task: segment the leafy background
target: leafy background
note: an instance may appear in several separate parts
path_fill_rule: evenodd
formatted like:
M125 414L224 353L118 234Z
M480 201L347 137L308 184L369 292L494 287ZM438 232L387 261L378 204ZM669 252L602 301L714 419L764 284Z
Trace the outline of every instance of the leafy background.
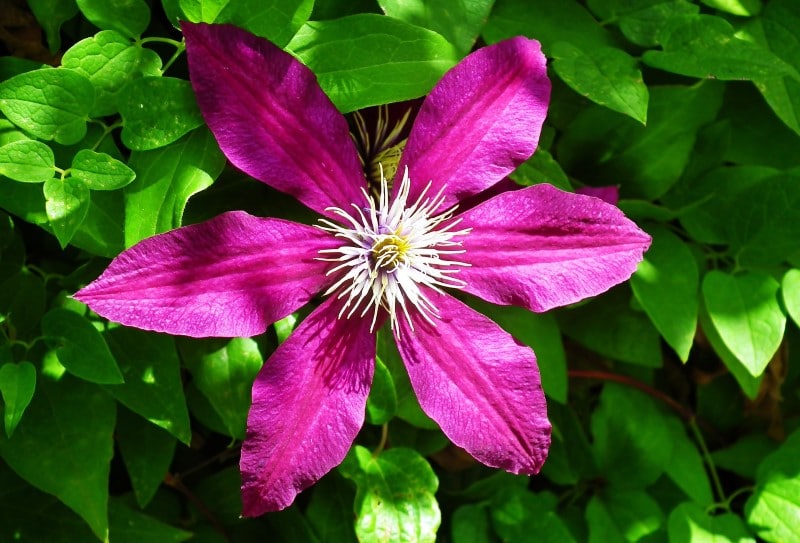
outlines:
M7 0L0 15L5 56L0 59L0 383L3 425L0 440L0 541L47 542L308 542L449 541L454 543L517 542L787 542L800 541L799 329L800 294L800 4L794 0L168 0ZM419 408L390 341L380 341L376 383L368 405L368 422L346 460L286 511L241 520L237 463L253 376L303 315L291 315L259 337L200 341L129 330L97 318L69 296L100 273L111 257L145 237L233 209L311 221L298 204L229 168L199 114L187 76L178 20L235 23L286 48L315 71L323 88L343 112L417 98L473 47L521 34L542 41L555 91L539 151L512 175L522 186L546 181L568 190L586 186L618 186L621 208L653 236L653 246L630 282L588 302L542 315L474 303L537 352L555 431L550 457L539 477L519 477L482 467L453 447Z

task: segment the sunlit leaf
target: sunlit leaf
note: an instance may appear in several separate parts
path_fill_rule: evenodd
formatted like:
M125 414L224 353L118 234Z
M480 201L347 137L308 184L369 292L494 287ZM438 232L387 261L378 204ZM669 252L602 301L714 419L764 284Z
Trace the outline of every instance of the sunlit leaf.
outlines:
M452 45L436 33L392 18L369 14L361 14L330 21L310 22L303 26L287 47L295 55L314 71L322 88L340 111L347 112L374 105L417 98L429 92L435 83L460 57Z
M88 79L75 71L63 68L59 69L44 68L20 74L0 83L0 110L8 119L34 136L46 140L54 140L59 143L70 144L80 141L86 133L86 122L94 101L94 88Z
M21 182L42 182L52 178L55 173L55 159L52 151L46 144L33 140L20 140L3 145L0 149L0 174Z
M11 438L24 413L33 397L36 386L36 368L29 362L24 361L19 363L5 363L0 366L0 393L4 405L3 410L4 424L6 435Z
M687 361L697 327L699 275L695 258L684 242L664 227L650 230L653 241L631 280L631 286L635 295L657 329L683 362Z
M82 181L87 188L94 190L116 190L132 182L136 176L135 172L122 162L104 153L100 153L87 149L83 149L75 155L72 163L71 174Z
M745 505L745 517L750 528L766 541L777 543L791 543L800 541L800 534L797 530L797 520L800 516L800 467L797 462L800 452L800 432L795 431L775 452L761 460L756 475L756 489Z
M417 543L434 542L441 519L441 514L434 495L438 485L438 481L429 463L414 450L401 448L393 448L374 455L367 449L357 445L350 452L339 469L342 474L356 483L357 491L354 507L356 518L356 533L361 543L376 543L386 541L404 541Z
M63 308L57 308L48 312L42 320L42 331L55 348L60 363L72 374L92 382L104 384L115 384L123 382L123 377L103 337L91 323L83 316Z
M703 280L702 288L705 304L713 324L721 339L747 370L755 377L760 376L778 348L783 337L786 318L778 302L779 283L769 275L753 272L737 275L732 275L715 270L706 274Z

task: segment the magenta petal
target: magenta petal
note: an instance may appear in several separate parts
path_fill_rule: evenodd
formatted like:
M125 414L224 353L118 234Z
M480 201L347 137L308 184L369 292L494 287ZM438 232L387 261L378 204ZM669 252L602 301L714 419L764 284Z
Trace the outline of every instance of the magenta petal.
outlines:
M485 464L515 473L533 474L538 472L546 458L550 443L551 427L546 415L546 405L535 356L532 350L517 343L511 336L490 320L454 298L428 290L426 294L438 309L441 317L434 328L417 314L412 316L414 329L402 318L398 320L399 328L394 335L421 407L436 422L451 441Z
M537 146L541 127L546 115L551 86L546 73L545 58L537 41L518 37L478 50L465 58L445 75L426 98L416 119L400 164L400 173L407 165L412 186L409 201L414 202L428 182L432 182L432 195L444 188L447 206L494 185L532 155Z
M599 294L628 279L635 270L650 242L650 237L624 216L619 209L597 198L565 192L548 185L537 185L520 190L501 194L461 214L463 221L457 228L473 228L464 239L461 260L471 265L459 271L458 278L466 282L465 290L496 304L516 305L539 311L572 303Z
M242 446L240 466L242 474L243 515L254 516L288 507L299 492L308 487L343 460L364 421L366 401L373 375L376 346L369 319L337 319L338 301L333 296L307 317L265 364L253 385L252 404L248 417L247 436Z
M615 205L619 202L619 189L615 186L607 186L597 187L585 186L576 189L576 193L598 198L610 204Z
M242 212L230 212L203 223L189 226L146 239L119 255L98 279L77 293L75 297L106 318L127 325L149 330L199 337L219 336L223 337L250 336L264 332L267 326L302 306L321 289L326 280L324 273L329 264L317 260L319 249L338 246L341 242L319 229L282 220L254 217Z
M365 202L361 189L366 185L357 153L346 121L320 88L313 73L290 55L266 40L230 25L194 24L183 22L182 27L186 41L191 81L202 113L224 153L233 164L249 175L293 196L322 215L330 205L348 209L351 203Z

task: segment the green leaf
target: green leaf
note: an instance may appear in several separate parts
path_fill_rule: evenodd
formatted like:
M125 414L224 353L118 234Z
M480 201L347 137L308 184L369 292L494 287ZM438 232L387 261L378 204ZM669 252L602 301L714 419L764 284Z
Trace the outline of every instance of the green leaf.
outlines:
M48 222L45 209L45 204L42 187L34 184L8 182L0 182L0 207L28 222L39 225L47 225Z
M174 437L153 424L125 408L121 408L118 412L118 418L115 434L119 448L129 476L137 504L143 508L151 501L168 471L174 454L176 441Z
M148 151L132 153L129 164L137 174L136 180L125 188L125 245L130 246L147 237L182 226L183 212L190 197L211 185L225 165L225 159L211 133L205 127L192 132L177 142L165 148Z
M752 400L756 398L759 392L760 386L763 376L754 377L731 350L726 345L712 321L707 309L705 303L701 303L699 315L699 322L704 333L714 351L720 358L736 380L746 396Z
M419 427L420 425L410 423L396 416L389 423L389 433L393 447L404 447L411 448L423 455L430 455L442 450L450 444L449 439L437 428L431 430ZM433 425L426 422L427 426Z
M797 242L800 237L800 175L776 175L765 179L740 191L732 201L729 211L731 216L738 219L726 223L732 250L739 265L743 267L766 267L778 265L787 259L800 254L800 247Z
M761 375L780 345L783 336L786 319L777 299L780 284L769 275L756 272L749 272L739 275L732 275L712 269L703 279L702 290L705 304L712 324L725 344L752 376L757 377Z
M23 336L36 329L44 312L46 295L44 282L37 276L22 268L20 271L0 283L0 315L4 316L6 320L18 336Z
M93 254L109 258L116 257L124 248L123 226L124 216L124 197L121 191L95 191L90 193L90 203L87 215L71 242L76 246L88 251Z
M670 418L667 422L667 427L670 433L673 446L672 455L666 466L665 473L687 496L700 506L707 507L712 505L714 499L708 474L697 446L687 437L684 425L674 418Z
M313 0L294 0L290 2L283 0L237 0L227 2L217 18L216 22L230 23L248 30L257 35L267 38L281 48L285 47L310 16L314 4ZM181 5L198 1L196 0L182 0ZM203 5L210 2L202 0ZM216 0L209 3L214 4Z
M354 509L356 516L356 534L360 542L367 543L390 541L402 541L418 543L434 542L442 518L434 495L438 486L438 481L429 463L415 451L398 447L386 450L375 456L366 448L355 445L338 470L346 477L354 481L357 487Z
M227 524L241 520L241 512L242 506L240 494L238 490L242 484L241 478L238 466L229 466L201 480L194 490L199 500L221 520Z
M755 480L758 464L753 460L761 460L776 450L778 444L766 435L761 433L754 433L745 435L726 448L715 450L712 454L712 460L717 467L734 473L746 479ZM737 411L740 406L736 406Z
M106 30L115 30L131 38L137 37L143 33L150 23L150 10L145 0L76 0L79 8L86 18L99 28Z
M564 404L567 400L567 390L568 386L566 357L558 325L552 315L534 313L522 308L510 306L498 306L476 300L470 300L470 305L488 317L517 339L534 350L541 375L543 389L549 397Z
M458 61L459 55L452 45L436 33L392 18L373 14L359 14L329 21L307 22L287 46L289 50L314 71L322 88L341 112L348 112L369 106L406 100L419 97L429 92L442 75Z
M693 15L699 12L698 6L685 0L640 0L632 2L619 2L619 8L614 15L618 18L619 28L626 38L637 45L644 47L652 47L658 45L660 32L671 20L684 15Z
M800 62L800 6L791 0L774 0L767 4L762 17L754 19L747 27L748 33L759 43L794 68L793 77L788 76L764 79L755 81L756 86L779 118L796 133L800 135Z
M0 149L0 174L21 182L30 182L34 183L46 181L55 175L55 159L52 150L46 144L33 140L20 140L3 145Z
M61 48L61 38L60 31L62 24L75 16L78 12L78 8L74 0L28 0L28 5L39 23L45 31L50 52L54 53Z
M163 77L142 77L127 84L118 95L118 107L124 122L121 138L124 144L129 148L136 151L143 151L159 148L176 141L182 136L203 124L203 120L196 103L190 82L182 79Z
M113 453L113 433L115 421L115 402L97 386L65 375L58 382L43 377L37 384L37 392L15 434L11 440L0 433L0 455L15 472L37 488L54 495L82 517L101 541L106 541L108 529L107 516L109 466ZM57 451L57 454L42 454L47 451Z
M125 379L125 384L105 386L106 390L128 408L152 423L166 430L188 446L191 439L190 423L181 378L180 363L173 339L169 336L150 333L131 328L120 327L106 332L104 336L119 364Z
M620 491L616 490L612 492L604 492L591 498L586 509L586 519L589 530L589 543L628 542L636 542L657 531L662 526L664 521L663 514L657 502L644 491Z
M5 463L0 462L0 541L22 541L56 543L92 542L95 536L84 521L52 495L44 493L33 487L14 473Z
M756 86L762 94L767 102L779 118L790 128L796 133L800 135L800 82L794 79L788 77L778 78L766 79L755 82Z
M90 200L89 190L80 179L68 177L63 179L57 178L48 179L44 185L45 206L49 224L63 249L68 245L83 222L89 210Z
M192 417L198 421L198 422L214 432L222 435L226 435L228 431L225 424L208 399L191 381L185 388L185 393L187 406Z
M730 141L723 157L725 161L740 165L767 166L784 170L800 167L800 154L793 152L800 144L800 136L778 119L753 86L747 85L727 85L724 106L720 113L730 122Z
M617 489L642 489L656 481L665 470L671 458L674 445L670 431L667 427L668 419L651 397L635 389L612 383L604 385L599 407L592 413L591 424L594 441L593 448L599 471Z
M395 414L397 410L397 397L392 376L385 364L378 358L376 358L375 367L375 372L371 389L367 400L366 415L367 422L376 425L381 425L389 421Z
M621 189L621 197L654 200L666 193L678 180L689 162L698 130L716 117L722 103L723 84L706 83L695 87L677 86L653 86L649 88L648 123L646 127L632 119L599 107L583 108L559 140L556 155L563 168L587 184L598 186L606 185L611 180L624 180Z
M659 334L644 313L635 311L630 306L630 298L626 288L617 288L584 305L557 313L559 327L562 333L588 348L604 356L641 366L657 368L662 366L662 355Z
M99 153L89 149L83 149L74 156L70 172L73 176L79 179L91 190L114 190L124 187L133 181L136 176L135 172L122 162L113 158L105 153Z
M495 0L377 0L386 15L437 32L458 48L460 54L465 55L470 51L487 19Z
M40 139L51 140L67 145L80 141L86 133L86 125L94 100L94 89L90 81L84 76L72 70L61 68L57 69L44 68L37 70L23 73L0 83L0 111L13 123Z
M664 227L651 228L649 233L654 237L652 243L631 279L631 287L637 299L657 329L683 362L687 361L697 327L699 276L696 259L683 241Z
M56 348L56 353L59 361L70 373L88 381L103 384L115 384L123 382L123 376L103 337L91 323L80 315L69 310L61 308L55 308L48 312L42 319L42 332Z
M184 363L192 375L194 385L204 394L221 418L230 436L241 439L245 437L247 415L251 402L251 391L253 382L264 361L255 341L247 338L236 338L229 341L212 339L206 340L187 340L179 343Z
M353 504L355 497L353 486L335 471L333 471L315 484L308 507L305 512L308 522L317 535L319 543L357 543L353 523Z
M112 498L109 502L109 533L110 541L114 543L179 543L192 537L192 533L168 525L132 509L126 505L118 498Z
M681 225L695 241L708 244L726 245L731 243L731 223L719 219L731 216L733 204L741 192L751 186L757 186L765 179L775 175L779 170L761 166L727 166L714 169L682 188L684 201L688 203L687 209L680 214Z
M29 362L23 361L19 363L6 363L0 366L0 391L4 404L4 423L6 435L11 438L25 411L33 397L36 386L36 368Z
M298 313L293 313L277 321L273 325L277 338L279 344L284 342L290 335L296 327L298 319Z
M782 280L781 291L783 302L788 314L793 320L798 327L800 327L800 269L791 269L785 273Z
M518 166L510 176L516 182L521 185L526 186L542 183L547 183L566 191L572 191L573 189L566 174L558 163L549 152L539 147L532 157Z
M797 520L800 516L800 467L796 459L800 456L800 431L795 431L776 451L761 461L757 469L755 490L745 504L745 515L748 525L760 537L769 542L791 543L800 541L800 533L797 529Z
M544 50L549 55L555 43L563 41L585 50L596 47L613 45L613 38L583 6L574 0L539 0L532 2L525 0L496 0L495 4L483 33L487 43L494 43L506 38L523 35L537 39L541 42Z
M432 430L438 430L439 426L422 411L410 382L407 371L398 351L392 333L383 328L377 333L377 355L390 372L394 383L397 399L397 416L403 420L417 427Z
M757 15L761 10L761 5L760 0L700 0L703 4L734 15L746 17Z
M496 496L491 502L491 513L492 523L497 533L503 541L509 543L530 541L531 534L536 534L536 542L547 543L570 543L576 541L555 512L557 501L554 495L547 493L535 494L524 489L508 489Z
M553 426L552 440L547 461L542 468L542 475L559 485L567 486L576 485L579 481L595 479L598 475L597 466L587 437L581 422L572 408L567 405L551 404L548 408L548 416Z
M216 21L220 13L225 6L230 3L230 0L179 0L178 3L180 9L188 20L192 22L203 22L212 23Z
M79 41L63 54L62 65L84 75L90 80L96 91L95 102L90 114L95 117L109 115L117 111L117 95L128 82L143 76L161 76L161 58L153 51L134 44L127 38L114 30L102 30L94 36Z
M551 49L551 54L554 59L553 68L562 80L574 90L580 94L599 104L629 116L643 124L647 122L648 91L644 82L636 60L621 49L603 46L581 49L567 42L556 42Z
M741 518L734 514L729 512L712 516L708 515L702 506L694 503L681 503L670 514L668 522L668 531L669 543L755 543Z
M164 0L163 4L168 17L174 26L179 27L179 20L187 20L193 22L220 23L230 23L245 29L259 36L264 37L283 49L304 23L308 20L314 6L313 0L236 0Z
M786 75L793 69L768 50L753 43L734 37L735 30L725 19L709 15L695 15L677 19L665 29L660 40L664 51L646 51L642 57L643 62L656 68L686 76L727 80L755 80Z
M451 518L451 541L454 543L492 543L493 539L493 532L490 522L487 506L483 504L467 504L459 507L455 510Z

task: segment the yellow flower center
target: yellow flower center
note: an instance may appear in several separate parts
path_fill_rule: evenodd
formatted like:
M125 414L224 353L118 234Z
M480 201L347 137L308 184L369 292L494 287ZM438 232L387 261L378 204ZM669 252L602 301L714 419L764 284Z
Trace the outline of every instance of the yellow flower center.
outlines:
M377 267L389 271L396 269L401 264L406 262L406 258L410 245L407 239L399 235L391 234L383 237L377 240L372 247L371 254Z

